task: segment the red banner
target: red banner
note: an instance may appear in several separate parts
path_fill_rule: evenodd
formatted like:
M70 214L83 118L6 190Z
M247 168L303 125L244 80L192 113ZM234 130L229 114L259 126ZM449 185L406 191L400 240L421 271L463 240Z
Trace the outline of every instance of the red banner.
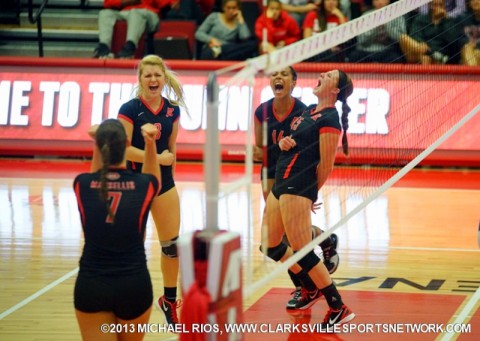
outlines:
M117 67L108 68L75 66L28 66L2 65L0 58L0 152L27 154L32 151L38 154L55 151L72 152L90 154L90 140L86 133L90 125L97 123L108 117L116 117L120 105L134 96L137 77L133 68ZM427 147L480 103L479 74L471 75L446 68L444 73L420 73L414 68L401 72L372 73L359 68L350 70L347 63L343 69L350 73L355 89L348 102L352 110L349 115L349 144L352 149L423 149ZM253 89L242 85L221 86L219 94L219 129L223 155L233 157L243 154L249 121L249 112L272 96L267 77L257 76ZM205 68L183 70L176 68L185 90L188 112L182 111L177 146L180 159L183 155L200 158L205 140L206 118L206 96L205 87L209 70ZM476 116L440 146L440 150L480 152L480 114ZM311 91L317 82L319 66L303 66L298 68L298 82L293 94L308 104L317 102ZM230 78L224 77L219 79L219 84L223 84Z

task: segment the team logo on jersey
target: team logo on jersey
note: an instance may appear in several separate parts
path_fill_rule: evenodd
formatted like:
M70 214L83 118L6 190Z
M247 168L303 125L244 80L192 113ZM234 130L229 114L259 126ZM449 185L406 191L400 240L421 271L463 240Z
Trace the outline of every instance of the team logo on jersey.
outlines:
M106 176L108 180L114 181L119 179L120 178L120 174L116 172L111 172L107 173L107 176Z
M167 109L166 117L173 117L173 113L174 109L170 107L168 108Z
M292 131L295 131L299 125L304 119L301 115L300 117L295 117L292 121L290 126Z

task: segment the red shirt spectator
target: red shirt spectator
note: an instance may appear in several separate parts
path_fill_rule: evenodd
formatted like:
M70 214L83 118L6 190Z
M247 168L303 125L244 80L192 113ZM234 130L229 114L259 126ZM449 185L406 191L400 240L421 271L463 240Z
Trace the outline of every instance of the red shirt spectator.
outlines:
M286 11L282 10L282 4L277 0L270 0L268 3L267 10L255 21L255 33L260 42L260 49L261 53L270 52L273 50L293 43L297 41L301 38L301 32L297 23ZM266 29L267 35L267 44L263 44L264 29Z

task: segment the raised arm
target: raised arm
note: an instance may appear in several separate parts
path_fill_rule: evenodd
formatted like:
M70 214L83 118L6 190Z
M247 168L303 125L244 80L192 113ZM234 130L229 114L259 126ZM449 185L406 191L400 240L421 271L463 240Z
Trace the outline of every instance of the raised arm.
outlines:
M176 160L176 142L178 134L179 126L179 120L177 120L173 123L172 132L169 138L169 148L168 152L171 154L171 158L172 172L173 176L175 174ZM165 164L168 165L168 164L169 163Z
M141 130L145 143L144 159L142 166L142 173L147 173L156 176L161 186L160 168L157 162L157 155L156 142L155 138L158 131L156 127L149 123L142 126Z
M90 170L91 174L92 173L96 172L102 168L103 163L101 159L101 155L96 142L95 140L96 132L99 126L98 124L90 127L88 131L88 135L92 138L94 143L92 160Z

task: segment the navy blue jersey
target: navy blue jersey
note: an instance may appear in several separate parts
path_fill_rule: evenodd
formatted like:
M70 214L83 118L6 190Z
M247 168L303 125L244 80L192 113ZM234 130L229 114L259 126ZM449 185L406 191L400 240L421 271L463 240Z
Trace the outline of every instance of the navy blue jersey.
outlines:
M150 207L154 197L159 193L159 183L156 177L150 174L137 174L125 169L117 169L111 168L107 174L108 198L111 209L115 216L113 225L108 213L107 206L101 198L99 193L100 183L100 172L92 173L82 173L76 177L73 184L85 238L85 243L80 262L80 271L94 275L117 274L128 274L137 272L146 268L146 259L144 245L144 236Z
M255 111L255 119L261 125L267 119L268 134L267 139L267 160L266 165L268 168L268 178L274 179L275 175L275 169L278 158L280 154L280 150L278 146L278 141L284 137L290 135L290 124L293 118L300 116L306 107L304 103L295 98L293 103L287 114L281 120L276 114L273 105L274 98L273 98L259 105Z
M156 112L152 111L148 105L139 98L135 98L125 103L120 107L118 117L124 119L133 125L132 141L131 142L132 146L144 150L145 144L144 139L141 133L141 126L147 123L150 123L156 126L159 132L156 138L156 142L157 152L160 153L169 148L169 139L172 133L174 123L180 118L180 108L170 103L168 99L162 97L162 103ZM161 166L162 191L170 188L174 186L172 171L172 166ZM143 164L134 162L128 162L128 167L135 172L140 173Z
M302 115L295 119L291 123L290 130L292 137L296 142L296 146L288 151L282 151L278 159L276 171L275 186L284 188L293 192L301 194L304 189L296 187L304 187L309 183L308 193L317 193L316 182L316 168L320 161L319 144L320 134L325 133L341 134L341 127L339 119L339 115L336 108L327 108L323 109L319 112L315 112L316 105L311 105L305 109Z

